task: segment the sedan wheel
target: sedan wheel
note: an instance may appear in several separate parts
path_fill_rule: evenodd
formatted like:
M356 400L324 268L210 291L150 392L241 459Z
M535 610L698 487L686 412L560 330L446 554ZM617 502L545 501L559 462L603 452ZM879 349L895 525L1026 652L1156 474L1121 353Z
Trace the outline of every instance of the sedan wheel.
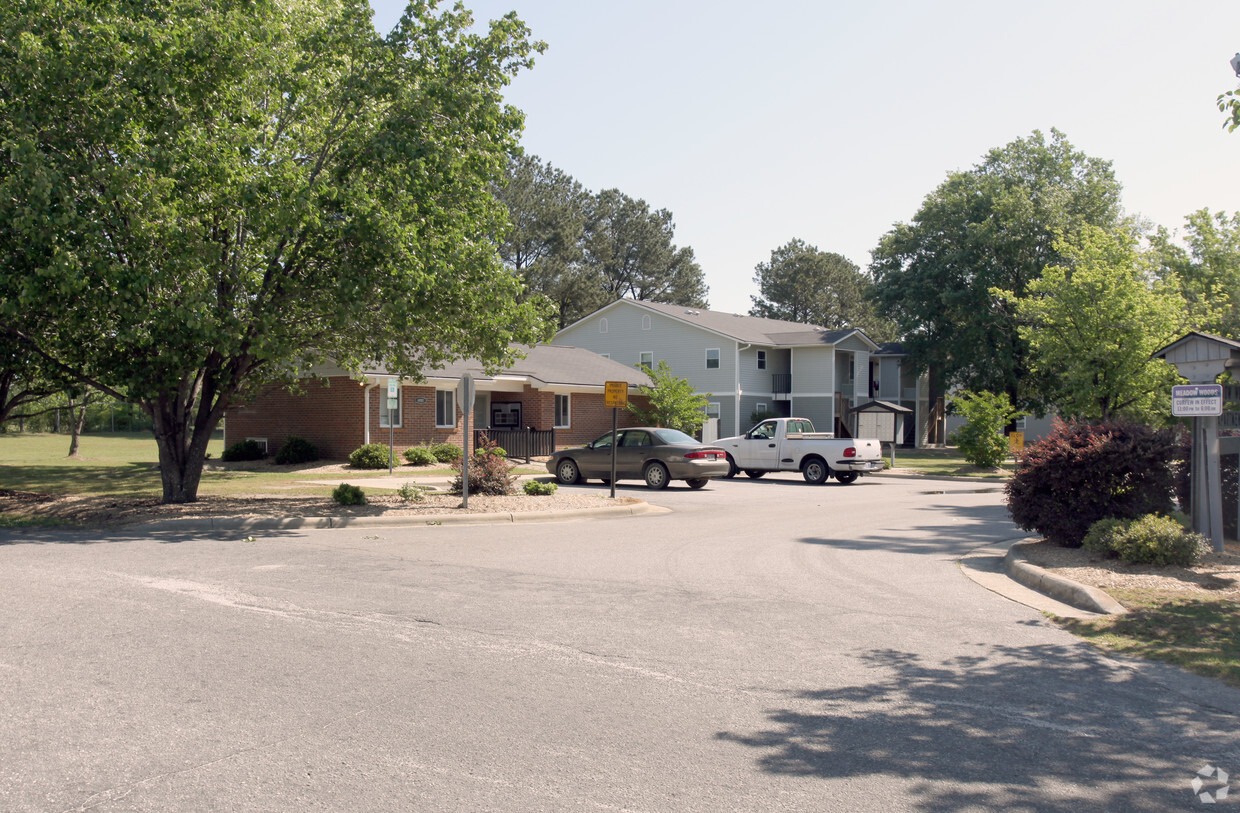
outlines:
M561 484L570 485L579 482L580 478L580 472L576 463L571 459L564 459L559 462L556 469L556 475L558 480Z
M830 471L826 463L820 459L815 458L805 462L803 469L803 477L807 483L818 485L824 483L830 475Z
M854 482L859 478L860 474L859 472L837 472L835 475L836 479L842 484L850 484Z
M670 478L668 471L664 465L656 462L649 465L646 469L644 475L646 485L653 490L659 490L664 488L668 485Z
M695 478L686 480L686 483L690 488L695 490L703 488L708 482L708 478Z
M758 479L762 477L765 473L764 471L756 470L745 470L746 476L752 479Z

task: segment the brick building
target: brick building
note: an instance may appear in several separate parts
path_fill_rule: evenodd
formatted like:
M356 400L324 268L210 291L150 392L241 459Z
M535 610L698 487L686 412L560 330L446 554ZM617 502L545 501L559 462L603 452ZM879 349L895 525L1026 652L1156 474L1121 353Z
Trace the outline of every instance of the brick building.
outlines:
M342 460L362 444L392 440L397 452L423 443L461 442L463 427L456 395L461 376L467 371L476 382L477 395L470 425L474 429L554 431L555 448L582 444L611 429L612 410L604 406L604 384L609 381L627 381L632 403L644 400L636 387L652 383L644 370L616 362L585 349L552 345L522 347L525 357L499 374L488 375L477 360L465 360L425 374L425 382L398 381L396 409L387 409L389 373L381 368L367 369L358 378L338 368L316 368L317 378L303 379L296 394L285 387L272 386L248 404L231 408L225 418L225 446L248 439L260 440L273 453L287 436L298 436L316 445L324 459ZM617 418L621 426L633 425L632 415L621 409Z

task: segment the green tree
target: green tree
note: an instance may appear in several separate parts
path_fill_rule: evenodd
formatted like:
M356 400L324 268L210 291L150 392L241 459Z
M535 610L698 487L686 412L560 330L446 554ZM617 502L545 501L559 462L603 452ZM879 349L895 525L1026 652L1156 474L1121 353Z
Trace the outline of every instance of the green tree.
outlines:
M513 341L532 343L546 337L545 310L533 302L517 304L521 283L501 264L492 241L505 222L491 191L515 146L523 116L502 102L502 89L538 49L513 14L476 34L468 11L415 0L389 36L376 35L366 0L12 0L0 15L0 216L16 237L1 249L28 253L0 266L0 330L108 395L129 394L153 420L166 503L196 500L207 441L227 408L269 382L287 381L328 357L355 371L373 359L406 376L464 354L502 365ZM37 334L23 330L22 312L53 311L56 329Z
M1186 308L1175 279L1150 279L1141 273L1134 237L1086 225L1074 238L1060 240L1055 247L1065 264L1048 266L1040 278L1029 283L1026 297L1015 300L1022 338L1029 344L1031 368L1049 383L1049 402L1062 417L1106 422L1125 417L1155 424L1159 413L1166 414L1166 402L1176 375L1171 365L1150 358L1152 353L1181 335L1186 328Z
M1024 297L1029 283L1039 278L1046 266L1062 260L1054 244L1057 233L1072 239L1087 224L1109 229L1119 225L1121 192L1109 162L1087 156L1073 148L1062 133L1052 130L1049 142L1038 132L990 152L982 162L969 171L954 172L925 200L910 224L899 223L879 241L871 266L879 312L894 320L915 368L935 370L944 385L1009 394L1014 403L1031 409L1043 403L1041 383L1029 374L1027 341L1019 334L1013 300L993 296L995 287L1012 293L1016 300Z
M652 211L644 200L634 199L615 189L608 189L599 193L591 202L584 243L584 262L589 271L597 275L607 294L606 302L627 298L704 308L708 307L706 298L708 290L691 248L674 246L674 226L671 212L664 210Z
M500 242L500 257L524 282L527 296L544 296L558 306L558 324L560 328L580 319L612 300L600 277L582 263L586 219L591 195L569 175L533 156L521 155L510 160L505 182L497 188L497 197L508 209L511 228Z
M966 423L954 432L950 439L960 450L966 461L981 468L995 468L1009 453L1009 444L1002 431L1009 423L1024 414L1014 408L1006 394L961 390L951 397L951 406L966 419Z
M653 383L649 385L639 385L640 392L648 399L649 408L642 408L630 402L627 408L641 423L677 429L688 434L696 434L703 426L709 395L696 393L688 380L674 375L665 361L659 361L655 368L646 368Z
M1150 237L1150 249L1147 253L1154 274L1163 279L1177 280L1194 328L1232 338L1240 338L1240 211L1230 216L1223 212L1213 213L1205 208L1186 216L1183 240L1187 250L1164 228L1160 228Z
M754 281L759 287L760 296L752 296L750 315L837 328L859 328L877 342L894 339L894 325L878 316L871 298L872 281L856 265L840 254L825 252L799 239L795 239L771 252L770 261L756 265Z

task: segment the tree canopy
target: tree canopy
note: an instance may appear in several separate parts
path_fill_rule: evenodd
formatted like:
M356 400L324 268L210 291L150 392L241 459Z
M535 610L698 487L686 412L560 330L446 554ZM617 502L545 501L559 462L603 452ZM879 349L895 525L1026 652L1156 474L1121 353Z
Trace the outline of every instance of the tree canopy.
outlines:
M997 287L1019 300L1047 266L1063 260L1056 243L1057 235L1073 240L1087 224L1112 230L1120 221L1120 188L1107 161L1090 157L1074 149L1063 134L1052 129L1049 142L1040 131L993 150L973 169L955 172L926 198L910 223L898 223L875 247L871 266L879 312L894 320L916 368L935 368L944 383L977 391L1006 392L1020 409L1035 409L1044 404L1041 383L1030 374L1027 340L1020 335L1013 301L992 294Z
M1198 329L1231 338L1240 338L1240 211L1229 216L1223 212L1213 213L1205 208L1187 215L1183 237L1187 250L1164 228L1160 228L1151 236L1148 256L1154 267L1153 273L1165 279L1177 281L1186 306Z
M1166 413L1169 394L1176 377L1172 366L1151 358L1152 353L1174 340L1187 329L1187 312L1175 279L1151 279L1142 273L1134 237L1121 231L1108 232L1088 224L1072 240L1062 239L1055 247L1065 262L1047 267L1040 278L1029 283L1026 297L1015 301L1021 337L1030 345L1030 368L1048 384L1047 400L1062 417L1107 422L1122 418L1157 424L1157 412Z
M389 36L376 35L366 0L12 0L0 15L0 220L9 225L0 245L0 330L57 368L112 394L132 398L153 417L166 502L194 501L209 435L227 408L264 384L288 380L328 357L354 370L376 359L405 376L464 355L505 363L511 342L533 343L547 336L546 312L537 301L518 302L522 285L498 260L492 237L502 231L505 215L490 191L515 147L523 116L502 102L501 90L540 48L512 13L477 34L463 6L441 12L433 1L414 0ZM36 309L55 317L35 329L21 315Z
M825 252L799 239L795 239L772 251L770 261L756 265L754 280L761 294L752 297L750 315L817 325L832 328L859 328L877 342L893 339L893 326L877 314L871 295L872 281L859 267L840 254Z

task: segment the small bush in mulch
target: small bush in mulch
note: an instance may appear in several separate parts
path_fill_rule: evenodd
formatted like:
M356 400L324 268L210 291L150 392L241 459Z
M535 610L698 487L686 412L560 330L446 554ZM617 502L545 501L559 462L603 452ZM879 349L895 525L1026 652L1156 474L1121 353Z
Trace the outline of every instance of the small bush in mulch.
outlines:
M364 445L353 451L349 456L349 462L354 468L363 469L377 469L388 468L390 459L389 447L382 444L373 443Z
M248 439L233 444L225 449L221 455L221 459L226 462L261 460L265 455L263 447L254 440Z
M529 480L523 486L523 490L525 494L532 496L549 496L555 493L558 487L556 483L533 480Z
M1181 523L1169 517L1150 514L1136 519L1103 519L1093 524L1084 538L1082 547L1090 551L1117 557L1130 564L1148 564L1156 566L1172 566L1189 567L1199 562L1210 549L1203 537L1186 529Z
M295 436L289 436L274 456L274 462L279 465L292 465L316 461L320 458L317 447L302 438Z
M493 441L485 438L468 462L469 494L477 493L500 496L514 494L516 478L512 473L514 465L507 460L506 453ZM455 493L463 493L463 465L458 462L455 467L458 472L451 484L451 490Z
M407 462L412 465L431 465L437 462L437 459L432 448L426 445L409 447L402 453Z
M363 491L360 487L346 483L342 483L332 491L332 497L335 502L341 505L362 505L366 504L366 498Z

